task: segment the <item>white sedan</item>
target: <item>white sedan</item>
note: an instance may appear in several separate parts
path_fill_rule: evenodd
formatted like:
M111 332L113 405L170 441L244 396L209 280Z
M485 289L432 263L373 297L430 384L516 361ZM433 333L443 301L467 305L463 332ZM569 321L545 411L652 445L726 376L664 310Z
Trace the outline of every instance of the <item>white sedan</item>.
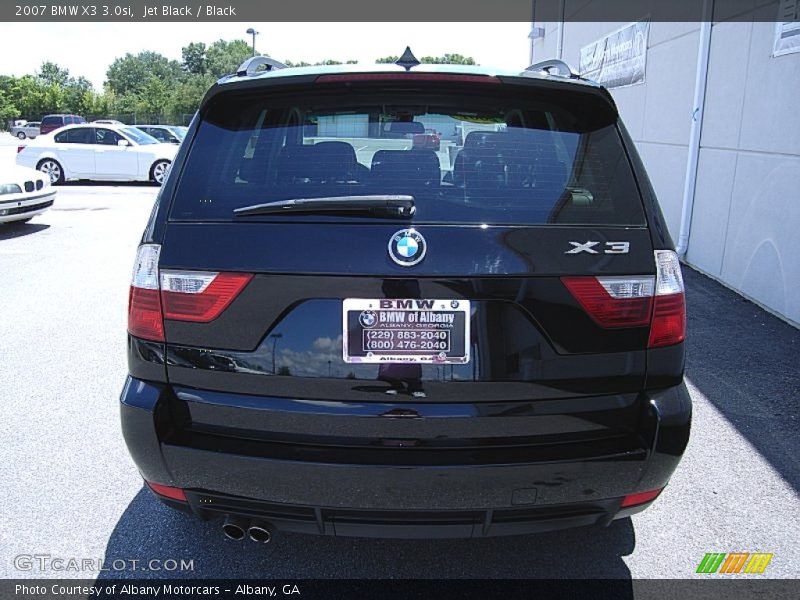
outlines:
M81 124L63 127L51 133L40 136L28 145L18 147L17 164L34 168L47 174L54 185L69 180L126 181L152 181L159 185L163 184L178 148L172 144L159 143L156 139L133 127L118 125Z
M10 166L0 166L0 223L6 223L14 221L26 222L45 211L53 204L56 192L50 185L49 177L33 169L12 165Z

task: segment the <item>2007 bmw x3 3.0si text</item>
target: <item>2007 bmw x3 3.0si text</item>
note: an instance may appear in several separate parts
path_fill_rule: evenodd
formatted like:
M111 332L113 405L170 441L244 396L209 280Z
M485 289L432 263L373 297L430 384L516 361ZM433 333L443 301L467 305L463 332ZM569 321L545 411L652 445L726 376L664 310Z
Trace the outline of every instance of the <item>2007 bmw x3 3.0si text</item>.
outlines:
M398 537L472 537L517 534L609 522L647 508L667 484L688 442L692 406L683 381L685 324L684 289L678 259L646 173L608 91L552 62L520 73L468 67L416 65L408 53L399 65L287 68L260 56L209 90L168 175L138 249L130 292L128 352L129 374L120 399L125 442L148 486L163 502L205 518L220 518L226 536L267 542L275 529L331 535ZM425 143L426 134L440 136L438 150Z

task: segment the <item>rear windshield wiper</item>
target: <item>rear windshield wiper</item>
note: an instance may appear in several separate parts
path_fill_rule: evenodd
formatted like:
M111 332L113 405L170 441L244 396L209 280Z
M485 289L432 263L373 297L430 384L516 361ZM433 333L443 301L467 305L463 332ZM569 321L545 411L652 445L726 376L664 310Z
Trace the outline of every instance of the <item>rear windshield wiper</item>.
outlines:
M403 218L413 216L416 211L414 197L410 195L347 195L343 196L309 198L299 198L259 204L238 208L233 211L235 216L243 216L294 213L351 213L385 217Z

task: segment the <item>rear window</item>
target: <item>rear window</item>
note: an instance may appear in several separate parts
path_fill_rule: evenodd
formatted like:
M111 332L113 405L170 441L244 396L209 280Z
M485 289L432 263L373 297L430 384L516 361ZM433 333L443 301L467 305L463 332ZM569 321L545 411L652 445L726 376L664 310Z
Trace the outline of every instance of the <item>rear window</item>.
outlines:
M413 195L417 209L413 221L429 223L644 225L645 219L639 194L617 127L617 115L606 101L587 92L545 91L508 85L424 90L360 86L358 90L325 84L303 95L273 91L257 94L223 93L206 108L190 150L171 210L172 220L233 220L233 209L255 204L301 198L383 194ZM267 220L299 219L338 220L354 217L309 215L273 216L256 217Z
M95 134L93 130L89 128L72 128L57 134L54 138L56 142L61 143L95 144Z
M50 117L44 117L42 121L43 126L44 125L61 125L62 123L62 117L57 116L54 116Z

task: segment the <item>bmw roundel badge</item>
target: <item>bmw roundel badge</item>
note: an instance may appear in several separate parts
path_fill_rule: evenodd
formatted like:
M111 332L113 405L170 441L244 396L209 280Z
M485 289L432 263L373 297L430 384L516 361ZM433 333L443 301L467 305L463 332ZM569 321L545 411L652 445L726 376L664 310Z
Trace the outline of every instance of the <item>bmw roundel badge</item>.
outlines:
M424 237L413 228L411 229L403 229L392 235L389 242L388 249L391 259L397 264L401 266L414 266L424 259L427 249L427 245Z
M377 322L377 312L370 310L360 312L359 320L360 324L365 328L370 328L374 326Z

